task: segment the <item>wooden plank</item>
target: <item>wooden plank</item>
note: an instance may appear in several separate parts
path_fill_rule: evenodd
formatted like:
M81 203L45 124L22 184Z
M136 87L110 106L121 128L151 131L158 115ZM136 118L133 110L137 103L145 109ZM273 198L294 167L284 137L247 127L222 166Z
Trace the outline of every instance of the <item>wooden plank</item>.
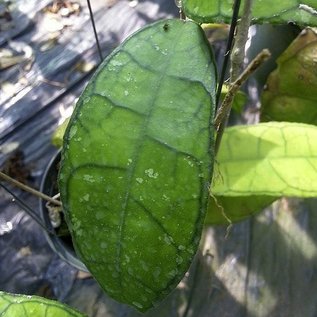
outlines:
M70 29L66 29L61 35L59 39L59 45L46 52L42 52L36 51L36 58L31 70L24 74L28 84L20 89L14 97L9 98L5 96L0 96L0 139L3 139L28 120L35 114L56 101L71 87L77 82L85 78L85 76L72 70L78 61L86 58L85 62L99 62L97 56L92 53L96 51L95 41L87 11L83 10L80 17ZM99 10L95 15L96 22L97 26L100 31L99 35L102 48L105 56L129 34L137 29L146 23L145 19L140 19L137 12L125 2L118 2L117 5L108 10ZM55 82L60 83L62 87L57 87L46 82ZM44 26L38 23L36 32ZM29 37L25 44L32 44L31 39ZM13 75L9 80L14 81ZM42 37L37 36L38 40ZM120 19L116 18L120 15ZM116 19L116 23L112 22Z

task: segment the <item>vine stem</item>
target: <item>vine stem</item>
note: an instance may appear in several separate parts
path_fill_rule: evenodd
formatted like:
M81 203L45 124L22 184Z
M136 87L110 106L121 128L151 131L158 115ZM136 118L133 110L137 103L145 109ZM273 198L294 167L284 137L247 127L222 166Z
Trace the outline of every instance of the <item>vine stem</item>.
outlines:
M47 233L51 235L55 235L55 232L52 230L46 227L46 226L42 219L26 204L18 197L8 188L3 184L0 183L0 187L1 187L9 193L14 199L16 204L20 207L35 221L40 225L42 229L46 231Z
M59 201L47 195L28 186L14 179L0 171L0 179L2 179L11 183L17 187L38 197L42 199L50 202L56 205L57 206L62 206L62 205L61 201Z
M241 86L253 72L267 60L271 55L268 49L263 49L251 62L246 68L234 82L230 84L229 90L224 99L215 119L214 123L217 133L216 143L215 148L216 153L218 152L220 143L225 126L230 112L233 99L235 95Z
M231 21L228 39L227 43L226 52L224 56L224 60L222 66L220 75L219 79L219 83L217 88L216 99L216 106L218 107L222 89L226 73L227 68L229 61L234 40L234 36L237 24L239 11L240 9L241 0L235 0L233 9L233 13Z
M300 9L309 13L313 15L317 16L317 10L315 9L310 6L304 4L300 4L299 6L299 10Z
M237 27L237 31L233 48L231 56L231 65L230 78L230 82L234 82L238 77L242 69L244 64L245 52L245 47L248 37L249 28L251 23L252 17L252 8L253 0L245 0L242 13L240 22Z
M232 52L230 56L231 62L230 77L231 89L233 86L233 94L230 93L230 87L228 93L232 94L226 98L225 96L226 102L222 103L217 112L217 115L215 120L217 133L215 144L215 155L217 155L224 130L227 124L232 105L234 95L237 91L245 79L244 79L239 86L240 79L241 79L239 75L243 67L245 54L245 45L247 41L248 36L248 32L250 25L252 17L252 8L253 0L245 0L242 13L240 22L236 28L237 30L233 47ZM219 125L219 117L222 121ZM247 78L251 73L250 73L245 77ZM238 89L234 88L238 86Z

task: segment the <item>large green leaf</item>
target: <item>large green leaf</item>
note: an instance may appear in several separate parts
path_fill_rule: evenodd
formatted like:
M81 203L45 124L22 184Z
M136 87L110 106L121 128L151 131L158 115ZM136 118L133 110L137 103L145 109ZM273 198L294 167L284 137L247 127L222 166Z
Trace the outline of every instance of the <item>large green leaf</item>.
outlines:
M211 224L228 223L226 217L233 221L239 221L252 214L269 204L277 198L283 196L312 197L317 196L317 127L305 124L281 122L270 122L247 126L237 126L227 129L223 137L217 160L217 166L213 185L211 191L218 201L218 205L222 205L223 210L211 200L208 212L207 223Z
M5 317L82 317L87 316L74 310L67 306L55 301L36 296L32 296L12 294L7 293L0 291L0 316Z
M305 28L300 34L277 60L277 69L271 73L267 81L266 86L261 98L262 103L261 108L261 121L287 121L308 123L317 125L317 81L316 62L317 40L317 29Z
M282 0L278 1L274 0L253 0L253 21L263 23L261 22L283 23L294 22L303 25L317 25L317 18L316 14L317 8L316 0ZM224 21L229 23L232 15L232 9L234 0L183 0L184 9L187 16L198 22L215 22Z
M61 170L59 179L62 201L77 251L88 268L107 293L117 300L132 305L140 311L145 311L164 298L178 283L188 268L195 253L199 242L208 198L208 187L211 177L213 158L213 137L212 124L214 113L215 69L210 47L201 28L196 23L177 20L159 21L142 29L129 38L104 61L80 98L65 135Z

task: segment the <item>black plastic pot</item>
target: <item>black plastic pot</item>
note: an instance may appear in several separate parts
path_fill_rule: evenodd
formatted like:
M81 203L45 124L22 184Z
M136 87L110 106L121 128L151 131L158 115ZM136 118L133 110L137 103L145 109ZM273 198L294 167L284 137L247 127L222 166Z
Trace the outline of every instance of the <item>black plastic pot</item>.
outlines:
M69 230L65 230L66 234L61 235L60 231L61 231L63 227L67 229L67 226L62 213L61 212L62 223L62 227L54 229L52 225L51 221L49 217L49 212L46 206L46 201L40 199L40 215L46 227L55 232L55 235L51 235L45 231L46 238L51 248L65 261L74 267L82 271L88 271L84 264L78 258L73 247L71 236L66 232ZM58 172L61 155L60 150L51 160L48 165L45 171L44 176L42 180L40 188L41 192L51 197L52 197L58 193L58 189L57 180Z

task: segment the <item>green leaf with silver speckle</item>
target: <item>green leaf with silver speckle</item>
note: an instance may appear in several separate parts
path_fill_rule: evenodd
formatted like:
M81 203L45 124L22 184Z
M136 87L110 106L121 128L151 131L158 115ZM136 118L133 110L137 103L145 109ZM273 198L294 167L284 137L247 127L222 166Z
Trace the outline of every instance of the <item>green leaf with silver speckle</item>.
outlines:
M166 20L157 22L142 29L130 37L103 62L80 98L65 135L61 169L59 179L62 200L77 252L103 289L116 300L129 304L141 311L146 311L165 297L178 283L187 271L198 246L207 205L209 184L211 179L213 159L213 127L215 88L216 83L214 62L210 47L200 26L193 22L176 20Z
M265 23L264 22L277 23L281 24L291 22L301 25L306 25L317 26L317 7L316 0L254 0L253 3L252 14L253 22L256 23ZM188 17L198 22L225 22L230 23L233 11L234 0L183 0L184 11ZM242 0L241 7L243 9L244 1Z
M38 296L32 296L12 294L7 293L0 291L0 316L5 317L58 317L85 317L86 315L80 313L72 309L68 306L55 301L46 299Z

